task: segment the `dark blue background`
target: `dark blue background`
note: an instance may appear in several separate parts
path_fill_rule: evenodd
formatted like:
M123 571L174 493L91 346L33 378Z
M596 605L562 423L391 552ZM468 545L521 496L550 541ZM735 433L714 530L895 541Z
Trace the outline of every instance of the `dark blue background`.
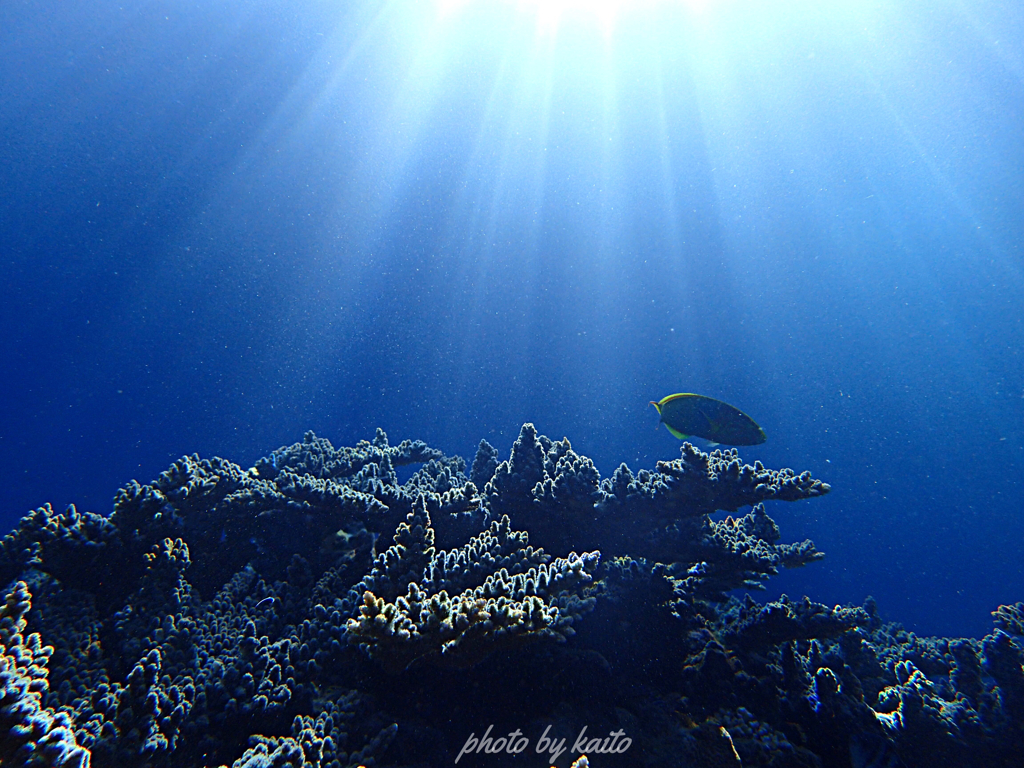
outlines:
M439 16L431 3L149 3L132 7L91 0L0 4L0 513L3 530L43 501L107 511L115 489L132 478L148 481L181 454L221 455L245 465L310 429L341 445L372 436L375 426L471 458L481 436L506 453L524 420L593 458L605 475L623 460L637 470L678 452L647 402L680 390L731 401L759 420L770 440L742 456L813 472L834 486L826 499L770 508L787 541L809 536L829 555L823 563L775 579L768 593L806 594L830 604L876 596L884 615L927 633L982 634L997 604L1023 599L1024 447L1022 216L1024 149L1022 14L1013 4L859 3L711 3L701 10L669 3L624 14L611 31L586 12L568 13L556 35L510 3L477 1Z

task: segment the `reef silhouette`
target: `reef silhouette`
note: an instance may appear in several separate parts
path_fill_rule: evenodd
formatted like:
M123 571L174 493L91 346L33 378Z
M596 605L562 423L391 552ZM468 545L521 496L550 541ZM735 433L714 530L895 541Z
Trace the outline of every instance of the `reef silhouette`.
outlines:
M7 598L0 610L0 762L3 766L309 768L452 765L473 732L544 734L616 734L629 739L629 752L588 755L592 766L744 766L861 768L866 766L1011 765L1024 750L1024 603L998 608L993 632L982 640L921 638L881 619L874 604L830 608L807 599L759 603L747 594L784 567L800 567L823 557L810 541L785 544L764 503L814 498L831 490L809 474L743 464L735 448L704 453L685 442L679 458L633 474L624 464L604 480L588 458L524 425L506 461L483 440L471 465L417 441L392 446L381 429L373 440L339 448L312 433L245 469L225 459L184 456L150 484L131 483L117 493L110 515L42 507L30 513L0 543L0 581ZM547 765L543 755L475 754L460 757L470 766ZM588 759L566 752L558 764L588 765ZM413 465L415 471L401 483L396 468Z

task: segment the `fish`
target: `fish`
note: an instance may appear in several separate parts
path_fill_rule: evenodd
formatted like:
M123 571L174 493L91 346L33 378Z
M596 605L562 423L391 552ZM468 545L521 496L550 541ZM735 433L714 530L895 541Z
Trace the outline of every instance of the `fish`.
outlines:
M660 423L664 423L669 432L679 439L695 436L708 440L712 445L749 446L764 443L767 438L761 427L742 411L722 401L701 395L689 393L677 393L665 397L658 401L650 401L660 414Z

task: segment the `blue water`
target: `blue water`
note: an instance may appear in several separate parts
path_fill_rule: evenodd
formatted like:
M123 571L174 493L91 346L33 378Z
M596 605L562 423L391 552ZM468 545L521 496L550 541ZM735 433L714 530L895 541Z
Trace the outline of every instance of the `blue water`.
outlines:
M184 452L225 456L245 466L310 429L345 446L385 428L392 441L413 437L470 459L481 437L506 454L524 420L592 457L606 476L623 460L635 469L678 456L678 441L661 428L648 401L682 390L727 400L753 416L769 435L765 445L740 450L746 460L810 471L834 487L827 498L770 508L787 541L811 537L827 559L771 581L768 594L803 594L832 605L875 597L883 615L922 633L982 635L997 604L1024 599L1024 322L1024 10L998 2L771 2L641 3L610 18L574 7L557 19L524 2L208 3L8 0L0 7L0 529L47 501L107 512L116 488L133 478L148 482Z

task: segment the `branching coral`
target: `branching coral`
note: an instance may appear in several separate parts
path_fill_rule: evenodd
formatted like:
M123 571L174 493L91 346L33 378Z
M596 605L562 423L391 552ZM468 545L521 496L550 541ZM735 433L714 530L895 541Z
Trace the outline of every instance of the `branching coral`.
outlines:
M31 607L31 595L25 581L18 581L6 596L5 603L0 609L0 764L7 766L46 766L52 768L90 768L90 752L76 742L73 719L65 712L57 712L42 703L48 688L48 664L53 651L52 647L43 645L39 633L24 635L27 624L25 617Z
M397 530L392 547L379 556L372 571L356 589L363 595L358 617L348 620L348 636L395 671L421 658L435 658L455 666L471 666L500 647L545 635L562 639L571 632L572 621L593 607L594 598L579 598L574 591L592 581L600 553L573 554L553 561L543 551L527 546L527 535L511 531L508 517L501 518L459 550L435 552L429 514L423 504Z
M575 453L567 440L553 441L537 433L532 424L524 424L508 460L498 464L483 493L492 520L507 514L514 524L530 531L534 541L553 551L581 550L601 546L608 552L690 567L701 563L701 594L722 596L725 592L743 586L754 587L781 567L798 567L821 557L810 540L789 546L777 544L781 533L760 502L770 499L792 501L821 495L831 490L827 484L790 470L767 470L758 462L753 466L742 464L735 450L716 450L707 454L684 442L680 459L658 463L656 472L642 470L635 476L623 463L609 479L602 480L592 461ZM737 520L713 521L708 516L718 510L733 512L746 505L754 505L753 512Z
M505 461L483 440L471 466L417 441L391 446L383 431L355 446L338 448L312 433L245 469L227 460L185 456L149 484L130 483L117 494L110 516L39 508L0 543L0 576L30 583L41 603L25 623L28 587L16 586L8 603L12 631L4 636L5 716L40 712L63 750L31 734L11 748L10 759L23 759L30 742L74 764L133 768L233 764L238 768L292 764L324 768L372 764L390 744L397 764L422 762L416 737L406 740L385 706L408 706L394 691L421 684L455 702L461 692L452 675L469 685L512 657L581 670L626 668L659 690L654 698L636 692L637 701L661 701L673 694L706 724L685 739L697 755L764 754L759 744L793 744L793 755L825 750L826 713L853 735L865 715L885 739L912 744L912 726L882 728L891 689L910 702L914 684L934 697L961 690L984 732L1008 732L1019 707L1014 664L1019 611L1003 610L1002 629L983 644L948 646L949 664L926 652L895 660L875 617L859 609L830 609L807 602L724 602L732 589L757 587L780 568L803 565L821 557L810 541L787 545L761 502L812 498L830 490L810 475L743 464L734 450L702 452L684 443L680 458L634 474L624 464L607 480L565 440L551 441L526 424ZM905 661L929 679L945 668L947 681L930 689L911 673L903 682L892 665ZM961 708L943 714L967 740L974 733ZM436 734L448 726L417 711L417 726ZM803 742L786 728L787 717L813 735ZM404 484L395 469L418 464Z

